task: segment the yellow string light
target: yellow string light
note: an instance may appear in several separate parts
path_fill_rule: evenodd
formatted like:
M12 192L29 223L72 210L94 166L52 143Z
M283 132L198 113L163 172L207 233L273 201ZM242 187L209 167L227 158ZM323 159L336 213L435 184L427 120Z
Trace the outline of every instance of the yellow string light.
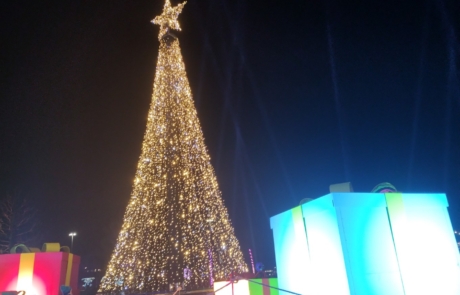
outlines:
M101 281L100 292L122 290L154 291L165 290L177 283L190 288L208 287L211 279L225 279L231 271L246 272L247 268L220 192L214 170L212 166L194 104L177 38L166 38L169 29L180 29L177 18L185 2L173 8L167 0L162 15L155 18L153 22L160 25L160 44L151 104L140 157L134 181L132 194L125 213L122 227L105 275Z

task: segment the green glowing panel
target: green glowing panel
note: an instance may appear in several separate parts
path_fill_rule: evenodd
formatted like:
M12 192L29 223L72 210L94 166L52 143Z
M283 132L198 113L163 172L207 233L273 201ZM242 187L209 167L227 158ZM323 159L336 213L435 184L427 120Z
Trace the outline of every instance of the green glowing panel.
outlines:
M251 279L253 280L249 281L249 291L250 295L263 295L263 286L258 284L253 283L250 281L256 281L259 279Z
M278 279L276 278L260 278L258 279L253 279L249 280L249 285L250 295L279 295L279 291L275 288L278 288Z

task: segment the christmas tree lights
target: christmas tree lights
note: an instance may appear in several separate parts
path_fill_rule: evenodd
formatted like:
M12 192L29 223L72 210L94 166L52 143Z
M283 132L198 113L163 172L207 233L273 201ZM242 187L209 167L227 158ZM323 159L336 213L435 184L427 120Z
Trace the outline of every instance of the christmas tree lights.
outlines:
M100 284L100 292L122 290L154 291L165 290L178 285L188 288L208 287L213 280L226 278L232 272L246 272L247 268L222 198L206 146L194 104L177 38L170 34L169 29L181 30L177 18L185 2L173 8L167 0L162 15L156 17L153 22L160 25L160 44L151 104L140 157L134 181L132 194L124 216L123 224L105 275Z

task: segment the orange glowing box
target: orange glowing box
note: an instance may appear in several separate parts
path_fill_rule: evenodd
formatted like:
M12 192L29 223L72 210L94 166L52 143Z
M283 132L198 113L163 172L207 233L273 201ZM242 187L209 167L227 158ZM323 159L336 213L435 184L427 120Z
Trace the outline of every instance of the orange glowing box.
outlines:
M80 257L70 253L62 252L40 252L34 253L0 254L0 292L5 291L26 291L26 295L59 295L61 285L71 286L73 295L79 295L78 284L78 273L80 261Z

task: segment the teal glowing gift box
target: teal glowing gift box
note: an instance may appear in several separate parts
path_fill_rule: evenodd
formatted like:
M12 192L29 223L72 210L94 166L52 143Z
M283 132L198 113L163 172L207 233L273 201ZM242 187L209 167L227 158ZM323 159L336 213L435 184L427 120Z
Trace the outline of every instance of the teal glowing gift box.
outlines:
M451 295L460 294L460 258L447 208L448 204L445 194L366 193L332 193L272 217L271 222L274 238L279 288L306 295L312 294L319 295L325 294L378 295L413 295L436 294Z

